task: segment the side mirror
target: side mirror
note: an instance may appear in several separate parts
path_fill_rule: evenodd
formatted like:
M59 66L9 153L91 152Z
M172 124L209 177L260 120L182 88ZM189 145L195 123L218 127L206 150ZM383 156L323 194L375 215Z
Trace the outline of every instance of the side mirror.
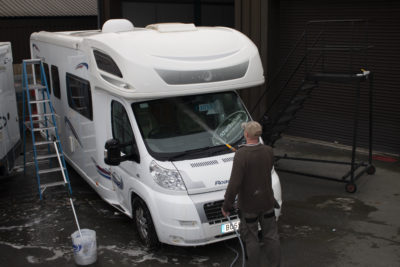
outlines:
M118 140L114 139L110 139L105 142L104 162L108 165L117 166L121 163L122 159L121 154L121 147Z

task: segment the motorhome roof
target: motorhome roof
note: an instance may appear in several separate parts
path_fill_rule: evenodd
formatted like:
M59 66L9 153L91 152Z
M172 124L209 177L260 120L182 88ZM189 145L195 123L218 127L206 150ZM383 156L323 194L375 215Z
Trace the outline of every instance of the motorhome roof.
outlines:
M156 24L143 28L131 28L134 30L105 32L99 30L71 32L41 32L32 34L31 41L47 42L74 49L85 50L98 50L110 56L120 68L123 78L118 84L117 78L100 71L100 76L118 88L113 88L126 97L136 98L193 94L238 89L258 85L264 82L263 71L257 48L247 37L235 30L222 27L196 27L192 24Z
M105 33L99 30L81 31L49 32L44 31L32 34L32 39L35 39L68 47L79 48L80 44L85 41L95 41L99 43L106 44L111 48L113 48L121 53L127 52L133 48L143 50L147 50L149 54L156 56L175 57L173 56L184 57L188 56L190 57L205 56L210 57L213 53L220 54L227 54L227 50L238 51L243 45L243 43L248 41L231 29L219 27L198 27L191 31L171 31L165 32L156 30L155 28L150 27L148 28L135 28L131 31L119 32L109 32Z

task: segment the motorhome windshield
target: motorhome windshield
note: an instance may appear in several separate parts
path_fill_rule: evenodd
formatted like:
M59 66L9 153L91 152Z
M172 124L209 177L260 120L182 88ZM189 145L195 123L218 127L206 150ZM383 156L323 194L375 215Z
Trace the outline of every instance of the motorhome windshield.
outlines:
M241 124L249 119L248 115L236 93L232 92L227 92L223 93L218 93L188 96L176 97L133 103L132 107L145 143L151 155L160 160L171 160L207 156L219 153L227 153L232 152L224 145L227 143L231 145L235 145L243 141L243 131L241 128Z

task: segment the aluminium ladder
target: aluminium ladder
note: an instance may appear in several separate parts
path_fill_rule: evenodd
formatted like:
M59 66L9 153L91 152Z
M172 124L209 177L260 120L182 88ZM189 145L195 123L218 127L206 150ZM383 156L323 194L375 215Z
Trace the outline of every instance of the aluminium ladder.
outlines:
M51 187L64 185L70 195L72 193L64 156L59 136L54 109L50 99L49 89L43 64L41 59L29 59L23 61L23 72L22 76L23 82L23 115L24 121L23 125L24 151L24 174L26 171L26 166L30 164L35 165L35 169L40 199L42 199L42 194L47 188ZM33 162L30 163L26 162L26 132L27 128L31 131L33 151ZM60 181L54 181L54 176L50 177L46 174L61 172L62 176ZM32 66L32 79L33 83L29 85L27 66ZM40 71L40 82L38 83L35 73L35 67L39 67ZM57 167L52 166L54 159L57 159L56 163ZM28 109L28 114L26 114L26 106ZM36 107L36 113L32 110ZM29 117L29 122L25 120ZM40 134L35 136L35 132Z

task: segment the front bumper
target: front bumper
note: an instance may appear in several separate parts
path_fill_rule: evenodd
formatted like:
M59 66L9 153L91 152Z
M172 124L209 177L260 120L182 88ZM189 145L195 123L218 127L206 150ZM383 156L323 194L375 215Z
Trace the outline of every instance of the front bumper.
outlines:
M153 201L156 206L152 214L153 220L160 242L173 245L184 246L199 246L221 241L232 238L234 233L222 234L221 228L223 224L227 222L227 219L215 220L209 221L204 210L204 204L223 201L225 191L218 191L203 194L188 196L175 196L157 195L158 200ZM239 218L234 216L230 218L235 221Z
M152 214L153 220L160 242L173 245L182 246L197 246L209 244L229 239L235 237L234 232L222 233L222 225L228 223L228 219L223 217L220 210L223 202L225 190L213 192L195 195L183 196L174 196L173 198L161 195L157 197L155 210ZM230 217L233 223L239 219L237 214L231 214Z
M225 189L220 191L210 192L201 194L173 196L152 191L150 199L152 207L150 209L159 240L163 243L181 246L196 246L209 244L229 239L235 237L234 232L222 234L222 225L229 221L221 215L221 207L224 199ZM274 196L280 205L282 205L281 192L281 188L279 178L274 170L272 173L272 185L274 192ZM233 222L239 220L237 214L232 214L230 217ZM281 208L275 210L276 219L280 218Z

